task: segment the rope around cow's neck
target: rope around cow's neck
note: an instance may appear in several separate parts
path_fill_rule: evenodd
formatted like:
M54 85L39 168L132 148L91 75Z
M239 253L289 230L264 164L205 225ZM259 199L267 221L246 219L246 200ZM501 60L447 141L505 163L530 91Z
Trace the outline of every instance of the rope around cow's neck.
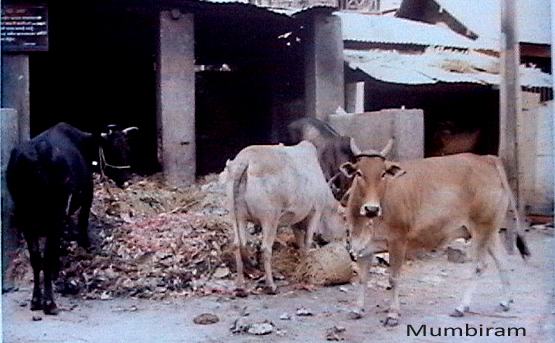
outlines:
M125 165L119 166L108 164L106 161L105 155L102 146L99 146L99 166L102 177L106 177L105 173L105 169L107 168L120 169L129 169L132 167L129 165Z

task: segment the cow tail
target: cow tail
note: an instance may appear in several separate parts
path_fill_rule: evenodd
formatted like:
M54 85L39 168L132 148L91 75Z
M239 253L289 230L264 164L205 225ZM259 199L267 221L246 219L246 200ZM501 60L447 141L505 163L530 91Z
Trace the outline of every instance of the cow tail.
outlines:
M239 195L241 191L241 182L244 178L248 167L248 163L239 163L231 167L229 171L231 179L228 183L228 197L230 202L231 216L232 222L238 245L243 261L245 261L247 256L245 251L246 241L246 233L243 228L240 227L238 219L238 213L239 209L238 202Z
M510 209L513 213L515 218L516 224L516 231L513 225L507 228L510 237L515 237L515 242L518 250L524 260L525 260L532 255L528 247L524 238L521 234L521 225L520 214L517 208L517 204L516 199L510 187L508 182L508 178L504 167L500 158L496 157L495 162L496 168L499 174L503 187L507 193L509 197L509 203Z

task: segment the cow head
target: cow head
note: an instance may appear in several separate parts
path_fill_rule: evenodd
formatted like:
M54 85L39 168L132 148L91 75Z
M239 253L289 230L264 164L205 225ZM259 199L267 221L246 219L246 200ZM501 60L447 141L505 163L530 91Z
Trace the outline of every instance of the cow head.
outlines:
M327 243L334 242L342 240L346 238L347 230L347 224L344 216L340 211L340 207L334 202L335 206L331 206L324 211L317 233L320 240Z
M374 218L382 217L382 202L389 180L405 173L397 163L389 161L385 157L392 147L393 140L390 140L387 146L380 152L373 150L359 151L356 156L356 162L345 162L340 168L344 175L353 180L346 202L346 216L349 226L347 237L348 249L353 259L365 256L379 250L374 243Z
M380 152L372 150L357 153L355 163L349 162L342 164L340 168L344 175L354 180L349 193L349 199L347 202L348 212L356 216L361 216L369 218L380 217L382 213L381 199L383 198L388 180L402 175L404 172L398 164L387 160L385 156L390 152L394 140L390 140L386 147Z
M130 161L130 149L128 139L128 133L139 128L135 127L130 127L123 130L117 130L114 125L109 125L107 131L107 132L102 133L100 145L99 154L101 172L116 182L117 186L124 187L127 181L131 178Z
M337 137L329 138L322 146L319 151L319 161L329 186L336 200L339 200L343 198L350 187L352 180L344 175L339 168L340 165L345 162L355 162L355 154L353 149L353 145L357 149L353 138L345 136L339 136Z

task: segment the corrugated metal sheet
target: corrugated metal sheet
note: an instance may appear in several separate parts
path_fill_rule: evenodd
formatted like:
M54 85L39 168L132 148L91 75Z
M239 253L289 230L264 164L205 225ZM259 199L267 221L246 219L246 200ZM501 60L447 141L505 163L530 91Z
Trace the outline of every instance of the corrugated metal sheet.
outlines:
M477 43L482 47L491 48L497 50L499 49L500 33L500 17L501 5L500 0L435 0L441 7L479 36ZM551 0L510 0L517 1L516 7L517 11L517 28L520 42L540 44L551 44L550 8L551 4Z
M343 39L349 41L400 44L413 44L429 46L441 46L450 47L471 48L475 46L474 41L443 27L410 20L392 17L346 12L336 12L342 21Z
M500 81L499 71L499 62L497 58L473 52L465 53L459 53L447 51L435 51L431 50L421 55L409 55L396 52L388 52L381 50L364 51L354 50L345 50L345 59L350 67L354 69L359 69L375 79L390 83L413 85L432 84L441 82L448 83L469 83L489 85L499 85ZM544 73L537 69L520 66L520 82L523 87L552 87L551 75Z
M313 1L309 6L295 7L280 7L279 2L270 0L258 0L257 3L252 3L248 0L202 0L202 2L212 3L217 4L243 4L263 9L275 13L292 17L301 13L307 11L315 9L326 9L332 11L338 8L327 3L327 0Z

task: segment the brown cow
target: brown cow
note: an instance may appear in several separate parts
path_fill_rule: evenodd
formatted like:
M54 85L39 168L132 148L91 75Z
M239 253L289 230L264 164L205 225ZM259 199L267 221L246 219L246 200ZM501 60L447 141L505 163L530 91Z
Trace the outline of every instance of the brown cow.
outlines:
M472 238L474 257L474 277L461 302L452 315L461 317L469 308L473 291L484 270L486 253L492 257L499 272L504 293L501 307L508 311L511 300L509 293L509 284L503 260L499 253L499 233L510 203L519 223L513 197L508 185L505 171L499 158L494 156L480 156L469 153L395 163L384 158L385 152L367 151L357 154L357 163L345 163L340 167L346 175L354 178L347 206L346 214L350 229L350 253L356 260L360 270L361 288L354 313L359 317L364 307L364 295L369 263L372 259L373 254L387 250L390 255L390 281L392 289L392 299L385 324L391 326L398 324L399 306L399 274L407 252L414 249L434 249L459 237ZM522 256L528 256L529 252L521 235L516 235L516 242Z
M338 204L326 183L318 162L315 148L309 141L303 141L296 146L270 145L257 145L246 147L232 161L228 161L224 170L220 175L220 182L227 183L227 193L235 234L234 246L237 269L237 288L242 289L244 285L243 264L244 247L246 243L246 223L249 221L262 226L263 239L261 248L265 273L266 286L271 294L277 290L273 280L271 264L272 247L277 233L278 226L292 226L300 250L304 255L312 243L313 235L318 229L327 242L344 238L347 226L338 212Z

